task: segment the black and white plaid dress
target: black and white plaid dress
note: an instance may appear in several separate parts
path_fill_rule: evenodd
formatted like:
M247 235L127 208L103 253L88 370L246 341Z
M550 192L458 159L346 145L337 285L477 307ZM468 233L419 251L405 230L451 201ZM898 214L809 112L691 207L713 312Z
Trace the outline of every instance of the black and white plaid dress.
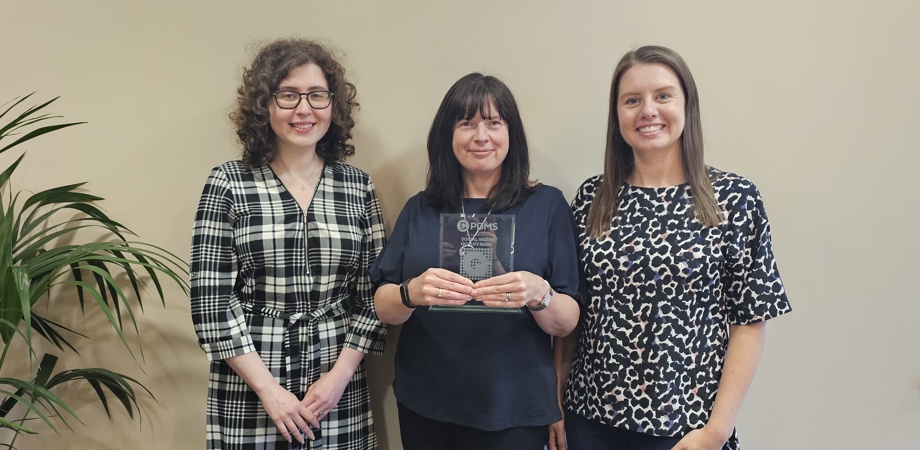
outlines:
M252 169L236 160L214 168L206 182L196 214L191 255L191 311L200 344L211 362L207 411L207 448L227 450L324 448L329 449L377 449L364 366L360 365L337 406L322 421L321 440L303 445L287 443L265 412L255 392L222 360L256 350L279 383L302 399L310 385L330 370L344 346L369 354L382 354L386 329L376 316L367 270L382 248L385 241L380 206L372 180L367 174L342 162L326 166L309 208L304 212L268 166Z

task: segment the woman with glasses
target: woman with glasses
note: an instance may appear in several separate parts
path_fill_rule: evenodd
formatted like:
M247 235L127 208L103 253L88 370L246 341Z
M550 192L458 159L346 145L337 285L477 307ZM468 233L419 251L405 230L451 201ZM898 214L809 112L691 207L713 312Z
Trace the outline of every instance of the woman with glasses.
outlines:
M377 311L384 323L403 324L396 352L394 390L397 402L402 443L405 450L542 450L548 441L549 425L561 419L551 347L552 337L570 334L578 321L577 276L572 218L568 204L559 190L529 179L529 154L522 121L512 94L498 78L473 73L460 79L447 92L434 118L428 138L429 167L425 191L407 200L387 245L371 269Z
M556 355L561 380L568 377L564 395L565 429L569 449L625 450L737 450L740 445L733 426L761 357L766 335L766 321L791 311L771 246L770 229L762 199L755 185L741 176L704 165L699 95L688 66L676 52L664 47L644 46L624 54L612 77L604 173L584 181L573 201L585 308L579 332L563 339ZM561 426L557 425L557 440L551 450L565 448Z
M211 361L207 413L207 448L227 450L288 448L365 449L377 449L363 361L365 355L382 353L386 328L376 317L367 269L385 243L381 212L373 183L367 174L341 161L355 153L349 142L357 108L355 87L345 79L344 69L321 44L305 40L280 40L264 46L244 73L236 110L230 114L243 147L242 159L215 167L206 182L196 214L191 258L192 316L200 344Z

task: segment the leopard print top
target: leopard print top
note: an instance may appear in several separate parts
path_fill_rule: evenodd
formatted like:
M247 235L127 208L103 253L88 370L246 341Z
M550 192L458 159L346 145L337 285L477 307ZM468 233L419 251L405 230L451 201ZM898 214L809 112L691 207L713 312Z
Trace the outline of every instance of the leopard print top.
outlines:
M582 330L563 402L566 408L587 418L631 431L660 436L680 436L707 423L717 391L727 346L729 324L750 324L773 318L791 311L775 262L770 237L770 228L759 191L750 181L738 175L710 169L716 199L727 218L719 227L706 228L692 216L690 187L686 184L662 188L643 188L626 184L620 189L618 212L609 231L600 239L589 239L586 229L588 210L603 176L589 178L580 188L573 203L583 281L584 308ZM735 433L723 449L738 449Z

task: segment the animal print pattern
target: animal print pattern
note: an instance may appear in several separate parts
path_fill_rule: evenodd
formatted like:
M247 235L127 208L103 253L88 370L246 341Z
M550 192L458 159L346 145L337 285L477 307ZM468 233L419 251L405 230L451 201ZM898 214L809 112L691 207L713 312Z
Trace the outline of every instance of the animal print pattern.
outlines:
M566 408L594 421L650 435L680 436L707 423L716 396L727 346L729 324L750 324L773 318L791 311L775 262L770 237L770 228L759 191L751 182L737 175L710 169L716 199L726 218L719 227L706 228L692 215L690 187L686 184L662 188L644 188L625 184L619 191L618 213L606 234L600 240L587 237L587 213L603 176L589 178L580 188L573 203L579 247L579 262L585 278L583 326L564 400ZM723 449L739 449L735 433Z

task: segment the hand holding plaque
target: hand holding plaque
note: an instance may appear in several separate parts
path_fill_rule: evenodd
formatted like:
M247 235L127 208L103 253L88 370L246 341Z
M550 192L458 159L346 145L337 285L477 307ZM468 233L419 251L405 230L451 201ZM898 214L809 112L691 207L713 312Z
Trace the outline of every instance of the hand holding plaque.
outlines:
M507 273L513 270L515 215L499 214L487 214L481 218L459 214L442 213L441 217L440 244L440 267L458 274L475 282ZM522 311L487 307L475 299L462 306L433 306L430 310L447 311L522 313Z

